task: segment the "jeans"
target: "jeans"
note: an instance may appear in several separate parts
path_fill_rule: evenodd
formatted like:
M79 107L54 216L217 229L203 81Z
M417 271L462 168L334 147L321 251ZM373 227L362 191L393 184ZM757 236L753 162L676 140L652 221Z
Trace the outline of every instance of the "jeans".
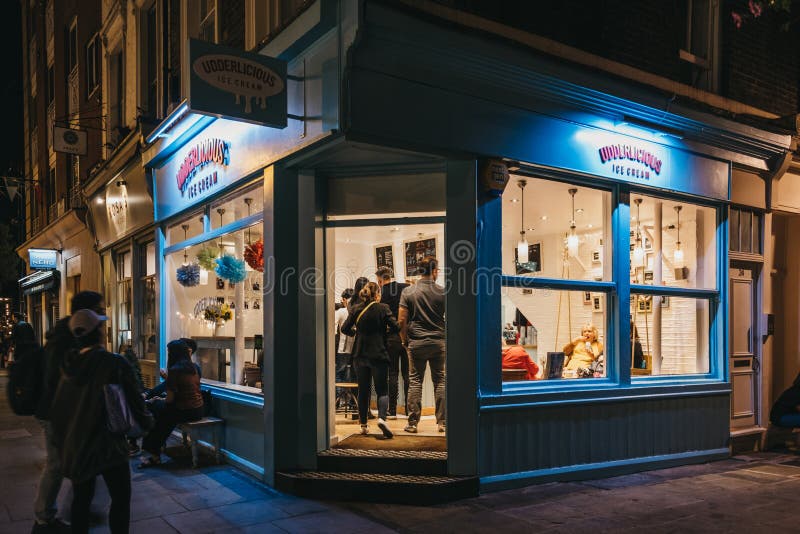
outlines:
M128 532L130 519L131 481L130 464L126 462L101 472L111 498L111 504L109 514L109 527L112 534L123 534ZM74 499L73 499L71 520L72 532L78 534L89 533L90 509L95 490L96 476L88 480L80 482L73 482Z
M793 428L800 427L800 412L796 413L786 414L780 417L778 423L780 427L784 427Z
M388 372L389 405L388 410L388 415L396 415L399 390L399 376L402 375L404 391L405 412L408 416L409 366L408 354L398 335L392 335L387 338L386 346L390 358Z
M35 518L38 523L46 523L55 519L57 511L56 502L63 479L60 462L60 455L55 443L51 423L48 421L38 420L44 432L46 455L45 465L41 474L39 485L34 507Z
M355 360L355 365L358 382L358 403L360 424L367 424L368 412L370 403L371 391L371 383L374 382L380 419L386 420L389 400L388 397L388 362L381 360L362 358Z
M142 444L142 449L154 456L158 456L167 439L177 424L182 422L195 421L203 418L203 407L186 410L179 410L172 404L166 404L156 415L154 428L144 437Z
M424 377L426 366L430 366L431 376L434 387L435 407L436 422L444 426L446 418L445 387L446 379L445 373L446 355L444 343L440 344L430 344L409 347L409 361L410 365L409 374L409 392L408 405L409 411L408 424L415 427L419 422L421 414L422 384Z

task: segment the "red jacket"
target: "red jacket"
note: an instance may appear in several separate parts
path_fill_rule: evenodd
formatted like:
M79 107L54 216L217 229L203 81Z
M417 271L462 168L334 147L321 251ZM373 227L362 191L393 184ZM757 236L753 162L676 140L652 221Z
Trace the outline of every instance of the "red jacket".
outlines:
M535 380L539 370L538 364L534 363L525 349L518 345L511 345L502 349L502 368L507 369L527 369L526 380Z

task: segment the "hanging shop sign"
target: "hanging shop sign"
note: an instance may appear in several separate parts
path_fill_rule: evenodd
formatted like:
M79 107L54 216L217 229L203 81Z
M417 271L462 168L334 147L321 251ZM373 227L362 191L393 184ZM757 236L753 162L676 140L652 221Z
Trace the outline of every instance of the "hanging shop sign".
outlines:
M88 140L88 135L86 131L58 126L53 126L53 151L58 152L83 156L87 156Z
M29 250L29 265L31 269L42 270L57 269L57 250L51 249L37 249L33 248Z
M188 98L189 106L195 112L279 128L286 128L287 122L286 61L193 39L189 40Z

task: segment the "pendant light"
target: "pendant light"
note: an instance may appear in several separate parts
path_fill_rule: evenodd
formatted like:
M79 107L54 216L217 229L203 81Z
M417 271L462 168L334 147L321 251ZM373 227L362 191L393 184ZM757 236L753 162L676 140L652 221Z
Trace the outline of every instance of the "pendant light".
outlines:
M523 264L528 263L529 259L528 255L529 247L526 237L526 233L524 225L524 189L527 184L527 180L521 179L517 183L521 191L521 223L520 238L517 245L517 264Z
M683 207L679 205L674 207L677 214L677 236L676 247L674 253L673 252L674 266L677 268L683 267L684 257L684 252L681 248L680 233L680 213L682 208Z
M208 284L208 279L209 275L207 270L201 267L200 270L200 278L199 283L204 286ZM199 219L200 227L202 229L204 225L204 217L201 216Z
M183 265L185 266L189 264L188 259L188 253L189 247L185 247L184 250L184 260ZM188 240L187 239L187 233L189 226L188 224L182 224L181 227L183 229L184 233L184 241Z
M640 206L642 202L642 198L633 199L637 207L637 229L636 233L635 246L633 252L633 258L635 263L639 264L643 262L644 258L644 250L642 244L641 226L640 211Z
M570 225L570 230L566 242L569 255L574 257L578 254L579 239L576 233L575 208L574 203L575 194L577 193L577 188L570 188L567 192L571 195L572 211L572 217Z

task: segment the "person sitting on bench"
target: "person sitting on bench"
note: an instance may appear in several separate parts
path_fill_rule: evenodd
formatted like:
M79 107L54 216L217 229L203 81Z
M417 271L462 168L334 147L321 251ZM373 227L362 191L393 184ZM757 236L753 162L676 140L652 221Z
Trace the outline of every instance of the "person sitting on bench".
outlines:
M780 427L793 428L800 427L800 374L798 374L792 385L781 394L772 407L770 414L770 420L772 424Z

